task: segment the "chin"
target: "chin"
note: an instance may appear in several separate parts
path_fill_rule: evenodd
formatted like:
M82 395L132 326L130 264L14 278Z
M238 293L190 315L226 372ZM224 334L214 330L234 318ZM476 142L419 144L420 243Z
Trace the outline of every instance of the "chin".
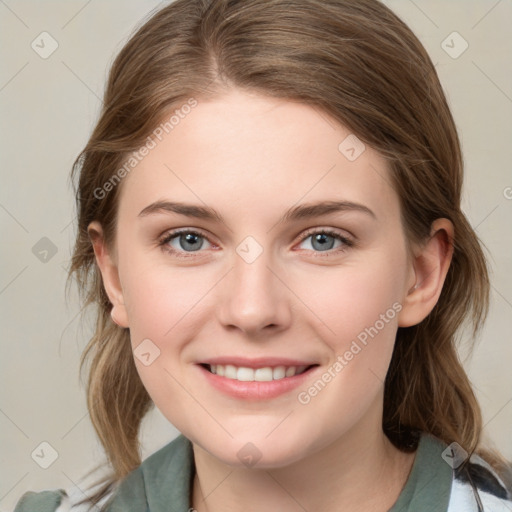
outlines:
M291 437L285 433L272 439L265 433L257 435L241 435L223 442L214 442L210 439L205 442L195 442L213 456L225 464L238 468L259 469L269 469L286 467L306 457L309 449L304 442L304 436Z

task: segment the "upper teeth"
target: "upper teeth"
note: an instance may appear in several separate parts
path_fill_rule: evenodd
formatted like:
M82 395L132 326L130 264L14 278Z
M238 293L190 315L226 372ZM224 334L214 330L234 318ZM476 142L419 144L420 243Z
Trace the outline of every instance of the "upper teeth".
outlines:
M283 366L258 368L256 369L245 367L236 367L232 365L210 365L210 371L213 373L226 378L242 381L267 381L278 380L286 377L290 377L303 372L308 367L304 366L294 367L296 366L287 367Z

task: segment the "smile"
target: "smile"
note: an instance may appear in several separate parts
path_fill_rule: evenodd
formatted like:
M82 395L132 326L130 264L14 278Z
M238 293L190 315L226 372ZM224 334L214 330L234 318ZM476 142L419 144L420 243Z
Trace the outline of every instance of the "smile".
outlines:
M269 358L251 359L230 357L230 358L219 358L202 362L196 365L202 377L210 386L224 394L234 398L249 401L269 400L288 393L300 386L304 386L306 381L321 370L319 364L312 364L304 360L287 360L280 358Z
M256 381L259 382L267 382L292 377L303 373L308 367L304 365L300 366L283 366L254 368L244 367L237 367L233 365L224 365L219 364L215 365L207 365L207 369L212 373L225 378L246 382Z

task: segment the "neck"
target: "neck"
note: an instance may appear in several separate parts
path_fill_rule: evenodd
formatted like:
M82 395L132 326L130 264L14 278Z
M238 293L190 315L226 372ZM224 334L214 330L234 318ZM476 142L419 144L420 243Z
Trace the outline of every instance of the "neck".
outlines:
M386 512L393 506L406 482L414 460L414 454L403 453L393 446L382 431L380 421L381 415L364 419L348 432L331 444L321 450L285 467L266 469L235 468L225 464L194 444L194 454L196 469L192 495L194 509L198 512L233 512L241 510L248 512L260 512L278 509L282 512L302 512L306 510L321 510L328 512L343 510L374 512Z

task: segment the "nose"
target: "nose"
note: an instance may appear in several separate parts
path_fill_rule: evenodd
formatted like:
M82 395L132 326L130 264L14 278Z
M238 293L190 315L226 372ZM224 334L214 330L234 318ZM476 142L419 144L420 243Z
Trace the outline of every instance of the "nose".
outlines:
M286 276L272 265L265 250L255 261L249 263L235 253L233 268L225 277L220 287L219 303L216 309L218 321L227 329L238 329L252 339L267 336L271 333L277 333L289 327L292 315L290 300L292 294L286 285Z

